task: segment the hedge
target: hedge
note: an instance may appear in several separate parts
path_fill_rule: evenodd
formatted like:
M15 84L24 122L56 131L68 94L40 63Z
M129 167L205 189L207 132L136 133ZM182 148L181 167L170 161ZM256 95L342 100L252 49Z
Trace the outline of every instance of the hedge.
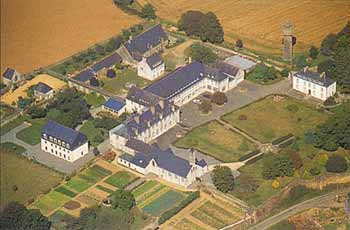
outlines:
M272 140L272 144L275 145L279 144L288 139L294 136L294 135L290 133L286 135L274 140L273 142Z
M252 159L248 160L245 164L246 165L252 164L263 158L264 154L262 154Z
M198 191L194 192L191 192L184 200L180 202L180 204L169 210L163 213L160 217L158 221L159 224L162 224L168 220L175 215L192 202L200 196L200 192Z
M284 148L294 143L295 139L293 139L295 138L291 139L283 143L278 145L279 148Z
M249 154L244 155L239 158L239 161L243 161L248 159L260 153L260 152L259 150L255 150L248 153Z

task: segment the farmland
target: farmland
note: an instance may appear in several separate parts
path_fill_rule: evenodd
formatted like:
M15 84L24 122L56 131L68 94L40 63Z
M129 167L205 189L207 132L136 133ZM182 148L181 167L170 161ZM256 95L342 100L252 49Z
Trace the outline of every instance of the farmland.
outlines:
M9 1L1 1L1 74L8 67L16 68L21 73L25 73L54 63L73 54L85 49L94 44L105 40L119 33L122 29L127 28L140 21L137 17L128 15L113 5L113 1L108 0L76 1L66 1L54 0L50 1L40 0L32 0L28 1L16 0Z
M304 51L311 45L319 45L322 39L330 32L336 32L340 30L350 18L350 2L342 0L328 1L317 0L313 1L308 0L292 1L287 1L271 0L267 1L255 0L249 1L229 0L225 1L217 0L209 0L205 1L199 0L179 0L175 1L153 0L138 0L142 4L148 2L154 5L157 9L157 14L161 17L176 23L182 13L188 10L200 10L204 12L211 11L216 13L224 28L225 36L226 40L232 42L239 38L243 39L245 46L254 49L267 53L274 54L280 54L281 38L282 38L281 25L284 21L291 20L295 25L295 34L297 38L297 43L296 47L297 51Z

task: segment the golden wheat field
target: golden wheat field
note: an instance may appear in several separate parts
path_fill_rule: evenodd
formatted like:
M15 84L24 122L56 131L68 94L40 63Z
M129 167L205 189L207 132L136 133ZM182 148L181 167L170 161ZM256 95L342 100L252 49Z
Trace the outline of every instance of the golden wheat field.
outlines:
M118 33L121 29L126 28L140 21L137 17L131 16L126 14L113 5L113 0L1 0L1 74L9 66L18 69L19 72L24 73L56 62L75 53L87 48L97 42L103 41Z
M176 22L182 13L190 9L200 10L204 12L211 11L216 13L224 27L225 35L225 39L229 41L235 41L238 37L243 39L245 46L265 52L276 54L280 52L281 40L281 24L289 20L295 24L295 34L297 38L296 50L300 51L304 51L311 45L319 45L321 41L328 33L339 31L350 18L350 0L171 0L139 0L140 4L150 3L157 8L157 15L163 18Z

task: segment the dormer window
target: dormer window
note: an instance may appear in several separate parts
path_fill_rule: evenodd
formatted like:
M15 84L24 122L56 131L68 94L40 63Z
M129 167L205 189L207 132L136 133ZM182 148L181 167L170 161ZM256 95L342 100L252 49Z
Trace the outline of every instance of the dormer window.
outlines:
M67 143L66 146L69 150L70 146L69 143L68 145Z
M61 141L59 140L58 139L58 144L61 145Z
M57 139L55 137L54 139L54 143L57 143Z
M47 139L47 134L43 134L43 138L46 139Z
M53 139L50 135L49 139L52 143Z
M62 141L61 144L64 148L65 146L65 142Z

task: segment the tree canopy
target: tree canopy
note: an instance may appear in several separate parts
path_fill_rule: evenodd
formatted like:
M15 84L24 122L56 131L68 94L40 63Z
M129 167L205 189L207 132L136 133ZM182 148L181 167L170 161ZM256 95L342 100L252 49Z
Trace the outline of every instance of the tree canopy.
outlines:
M316 59L319 53L319 49L318 51L317 47L313 46L312 45L309 51L309 55L312 59Z
M269 67L264 64L258 64L253 71L248 74L248 80L249 78L251 79L260 80L264 82L268 82L269 80L273 80L277 78L277 72L273 67Z
M151 4L147 3L142 9L140 14L142 18L150 19L154 19L156 18L155 9Z
M329 172L337 173L341 173L346 171L348 167L348 164L346 160L343 156L337 155L333 155L329 157L326 164L326 170Z
M266 179L274 179L278 177L288 176L292 176L294 173L294 165L292 159L286 154L278 155L270 154L268 155L267 155L263 162L263 167L262 176Z
M216 166L212 172L211 176L214 184L217 189L222 192L226 193L233 190L234 188L234 178L232 172L230 168L226 166Z
M209 48L202 45L198 43L195 43L190 46L189 55L192 59L203 63L206 64L214 63L216 61L217 57L217 55Z
M111 197L112 203L112 207L115 209L120 209L124 211L130 210L132 208L137 204L133 195L130 191L125 191L127 190L120 189L113 193Z

